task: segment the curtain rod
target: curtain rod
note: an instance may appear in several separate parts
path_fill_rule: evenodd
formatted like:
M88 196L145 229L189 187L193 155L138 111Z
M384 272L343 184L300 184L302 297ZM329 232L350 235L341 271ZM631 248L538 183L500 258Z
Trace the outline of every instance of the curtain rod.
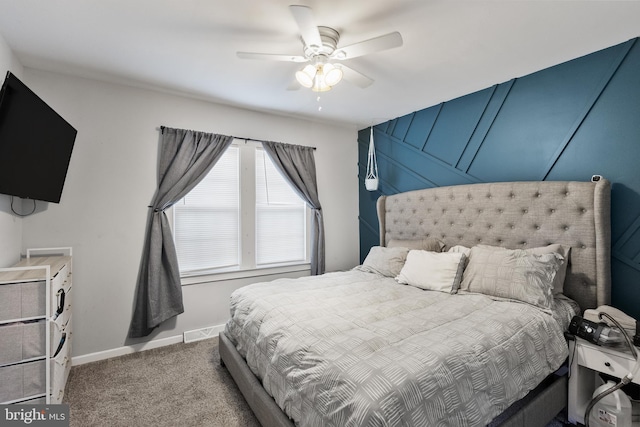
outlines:
M245 141L245 142L249 141L260 142L260 143L265 142L271 142L269 141L268 141L256 139L251 138L239 137L231 135L232 138ZM316 150L316 147L310 146L304 146L315 150ZM280 143L283 144L287 145L286 143ZM292 145L293 144L288 144L288 145Z
M261 142L270 142L268 141L251 138L241 137L230 135L232 138L240 140L244 140L245 142L250 141L263 143ZM162 132L164 130L165 126L161 126L156 128L156 130L158 130ZM308 148L312 148L314 151L317 148L312 146Z

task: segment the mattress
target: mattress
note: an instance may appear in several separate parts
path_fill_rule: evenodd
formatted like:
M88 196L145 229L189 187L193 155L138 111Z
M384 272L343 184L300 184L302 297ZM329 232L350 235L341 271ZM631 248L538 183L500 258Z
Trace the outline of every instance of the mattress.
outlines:
M569 355L563 333L572 316L578 312L577 305L567 298L557 297L551 314L524 303L495 300L480 294L452 295L398 284L394 279L354 269L350 271L296 279L284 279L247 286L237 290L231 295L231 317L226 326L225 332L266 390L289 417L299 426L399 426L418 425L483 426L538 385L546 376L558 369Z

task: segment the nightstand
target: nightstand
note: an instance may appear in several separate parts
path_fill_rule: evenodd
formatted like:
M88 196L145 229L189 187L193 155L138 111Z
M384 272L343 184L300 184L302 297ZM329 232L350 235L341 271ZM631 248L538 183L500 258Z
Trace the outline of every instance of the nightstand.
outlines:
M584 424L584 414L594 391L601 383L597 374L602 373L621 378L630 372L636 362L630 352L620 351L596 345L576 337L574 341L569 341L569 353L570 375L568 383L568 418L570 422ZM634 378L633 383L640 384L640 378Z

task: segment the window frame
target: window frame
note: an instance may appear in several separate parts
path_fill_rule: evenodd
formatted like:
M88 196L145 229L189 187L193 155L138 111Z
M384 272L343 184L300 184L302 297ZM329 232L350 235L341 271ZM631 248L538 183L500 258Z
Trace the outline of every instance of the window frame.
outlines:
M311 210L305 202L305 230L306 236L305 261L286 262L258 265L256 258L257 237L256 232L257 225L256 192L256 150L263 150L262 143L235 139L230 145L239 148L239 217L239 265L232 267L186 271L180 271L181 282L183 286L192 284L221 281L244 278L259 277L296 272L310 271L311 227ZM172 236L174 236L175 218L173 206L166 211L171 228Z

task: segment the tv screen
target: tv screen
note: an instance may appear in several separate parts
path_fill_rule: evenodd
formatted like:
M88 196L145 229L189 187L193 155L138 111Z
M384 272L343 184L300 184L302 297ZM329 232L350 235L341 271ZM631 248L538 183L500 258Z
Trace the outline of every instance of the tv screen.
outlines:
M59 203L77 131L14 75L8 71L0 93L0 193L30 199Z

